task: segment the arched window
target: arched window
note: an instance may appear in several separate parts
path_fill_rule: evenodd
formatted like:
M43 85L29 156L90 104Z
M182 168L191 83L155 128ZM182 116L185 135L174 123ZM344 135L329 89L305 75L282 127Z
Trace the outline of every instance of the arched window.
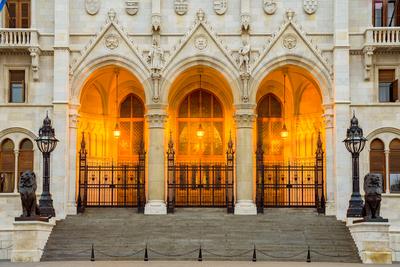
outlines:
M390 191L393 192L400 192L400 139L393 139L389 146L390 151L389 156L389 165L390 185Z
M196 90L187 95L180 105L178 112L177 124L178 134L178 156L184 157L190 160L190 156L195 156L197 160L199 156L208 156L207 159L210 160L210 156L215 156L217 159L224 155L223 147L224 141L224 129L223 125L224 121L222 106L218 99L213 94L206 90L200 89L201 90ZM205 135L199 133L201 132Z
M280 134L282 127L282 107L281 103L275 95L271 94L265 95L258 104L258 142L262 144L265 156L270 160L281 160L282 152L283 149Z
M119 122L121 133L119 144L119 152L120 160L130 160L134 157L137 157L139 152L140 144L143 140L144 124L144 104L140 98L133 94L129 94L121 104L120 107L120 118Z
M18 168L18 173L19 177L24 171L30 170L33 171L34 159L33 149L33 145L32 141L28 139L23 139L25 140L22 140L19 147Z
M0 149L0 192L5 193L14 192L15 162L14 149L14 145L13 141L9 139L5 139L1 144Z
M385 191L386 187L386 165L385 150L384 143L379 139L375 139L371 142L370 147L370 172L373 173L379 173L382 175L383 179L383 188Z

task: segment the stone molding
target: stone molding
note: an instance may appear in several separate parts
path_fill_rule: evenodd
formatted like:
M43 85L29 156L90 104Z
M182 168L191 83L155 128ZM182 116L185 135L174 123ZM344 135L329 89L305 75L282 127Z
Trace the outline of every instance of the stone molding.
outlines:
M237 128L252 128L254 127L254 123L257 116L252 112L248 112L244 113L240 112L236 112L236 113L234 116L234 118L236 125Z

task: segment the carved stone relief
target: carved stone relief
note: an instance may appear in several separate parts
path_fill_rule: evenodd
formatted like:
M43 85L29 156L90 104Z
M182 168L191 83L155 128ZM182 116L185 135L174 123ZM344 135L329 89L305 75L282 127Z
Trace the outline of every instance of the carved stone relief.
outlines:
M221 15L225 14L225 13L227 10L227 1L229 0L214 0L214 12L215 10L216 14Z
M174 5L176 14L181 15L185 15L187 13L188 9L188 1L186 0L175 0Z
M86 12L90 15L94 15L98 13L101 5L100 0L85 0L85 6Z
M137 0L126 0L125 3L125 9L127 13L127 14L132 15L136 15L139 9L139 1Z
M296 47L297 43L297 39L295 35L289 33L287 34L283 37L283 46L288 49L292 49Z
M318 7L318 0L303 0L303 8L306 13L310 15L315 13L317 11Z
M118 35L114 33L111 33L106 36L105 37L105 45L108 49L112 50L116 49L119 45L119 37Z
M276 0L263 0L263 7L266 14L271 15L275 13L277 9L277 5Z
M198 35L197 37L196 35L195 41L194 43L196 48L199 50L203 50L207 47L208 43L207 37L204 35Z

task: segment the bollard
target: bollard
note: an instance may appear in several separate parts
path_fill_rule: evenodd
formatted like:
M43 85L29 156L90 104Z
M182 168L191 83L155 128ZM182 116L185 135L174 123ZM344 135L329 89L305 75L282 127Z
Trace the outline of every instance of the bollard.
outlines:
M90 261L94 262L95 260L94 245L92 244L91 252L91 256Z
M148 258L148 254L147 243L145 249L144 261L148 261L149 259Z
M310 247L311 246L308 246L307 257L307 258L306 262L309 263L311 262Z
M252 261L252 262L256 262L257 261L256 250L256 245L254 244L253 254Z
M201 262L202 260L202 250L201 245L200 245L198 257L198 261Z

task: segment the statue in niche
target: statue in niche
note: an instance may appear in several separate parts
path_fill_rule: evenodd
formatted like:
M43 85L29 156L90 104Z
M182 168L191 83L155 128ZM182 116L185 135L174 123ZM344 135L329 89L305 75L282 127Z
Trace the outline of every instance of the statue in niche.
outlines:
M37 204L36 193L37 186L36 177L35 173L31 171L26 171L20 176L19 189L21 199L23 214L19 217L24 218L39 217L39 209Z
M157 72L162 69L164 61L164 52L162 49L159 45L156 39L154 39L153 42L152 48L149 53L147 59L150 66L153 71Z
M364 181L365 203L363 213L365 221L387 221L380 216L381 195L383 192L383 181L382 174L376 173L369 173L364 177Z
M242 72L247 73L251 72L250 71L250 54L251 50L250 45L248 42L249 41L245 41L244 40L243 45L239 50L239 55L238 60L239 68Z

